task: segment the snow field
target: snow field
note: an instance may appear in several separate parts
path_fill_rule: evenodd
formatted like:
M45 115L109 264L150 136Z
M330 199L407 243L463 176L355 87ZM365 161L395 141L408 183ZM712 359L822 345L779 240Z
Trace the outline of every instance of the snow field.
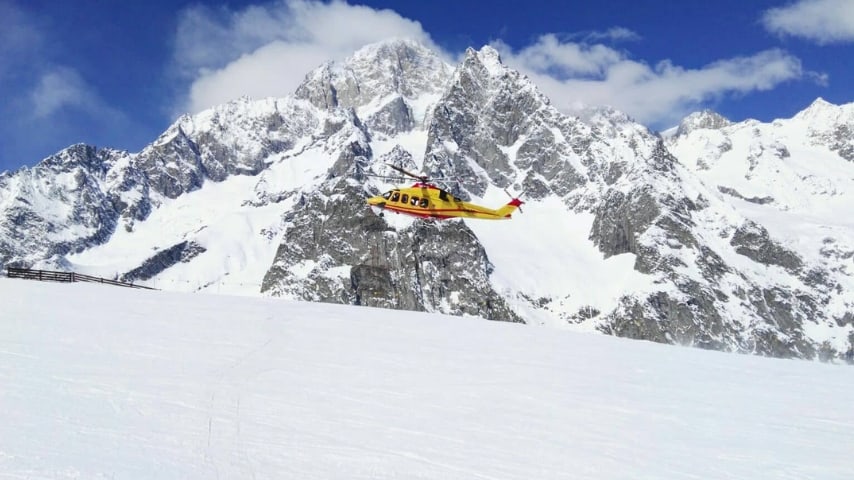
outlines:
M85 284L50 284L0 278L0 478L264 478L433 479L466 478L513 479L548 478L628 479L647 478L848 478L854 467L851 451L854 426L854 369L845 366L727 354L593 335L439 315L259 298L144 291Z

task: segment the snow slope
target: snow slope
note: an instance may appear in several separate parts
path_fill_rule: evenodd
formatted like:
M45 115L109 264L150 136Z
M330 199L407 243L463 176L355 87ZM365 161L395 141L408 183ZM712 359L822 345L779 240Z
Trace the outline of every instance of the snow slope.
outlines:
M854 468L852 453L854 370L847 366L729 354L468 318L271 299L143 291L84 284L43 284L0 277L0 478L288 478L409 479L486 478L490 479L785 478L848 479Z

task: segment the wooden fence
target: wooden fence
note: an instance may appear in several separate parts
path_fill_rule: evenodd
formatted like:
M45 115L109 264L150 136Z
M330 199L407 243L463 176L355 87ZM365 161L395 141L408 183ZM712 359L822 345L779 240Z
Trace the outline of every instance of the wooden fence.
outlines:
M7 277L43 281L70 282L85 282L98 283L125 287L155 290L151 287L98 277L80 274L73 272L38 270L11 267L7 267Z

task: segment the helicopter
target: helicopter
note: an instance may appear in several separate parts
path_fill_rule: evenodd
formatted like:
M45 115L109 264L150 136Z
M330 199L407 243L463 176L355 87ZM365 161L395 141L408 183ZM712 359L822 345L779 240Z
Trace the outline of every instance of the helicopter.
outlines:
M461 200L445 190L430 182L429 177L412 173L400 167L389 164L387 165L393 169L418 181L409 188L397 188L367 199L367 204L378 210L381 217L385 210L420 218L433 219L468 218L490 220L506 220L511 219L511 214L515 211L524 203L517 197L511 197L510 202L496 209L485 207Z

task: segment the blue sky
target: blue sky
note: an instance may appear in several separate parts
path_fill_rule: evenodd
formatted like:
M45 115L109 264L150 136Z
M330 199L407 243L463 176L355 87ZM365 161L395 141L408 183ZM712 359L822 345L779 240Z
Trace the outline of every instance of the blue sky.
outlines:
M581 104L609 104L656 130L667 128L692 111L709 107L736 121L751 117L764 121L792 116L819 97L836 104L854 102L854 0L741 0L525 1L350 1L280 0L269 2L229 1L102 1L0 0L0 171L33 164L67 146L78 142L136 152L153 140L183 112L193 113L244 94L255 98L289 95L308 71L328 59L342 59L365 44L391 37L413 37L436 49L451 63L468 47L494 46L508 65L529 75L558 108L569 111Z

